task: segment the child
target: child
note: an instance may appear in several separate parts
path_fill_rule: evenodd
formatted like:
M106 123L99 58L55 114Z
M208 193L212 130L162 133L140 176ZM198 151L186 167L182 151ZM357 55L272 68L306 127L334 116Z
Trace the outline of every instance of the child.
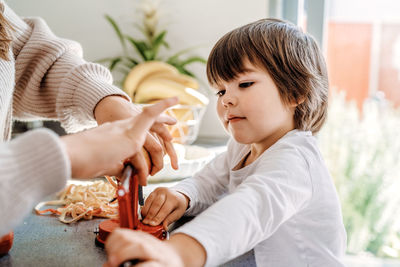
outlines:
M145 223L156 225L163 222L165 226L184 215L197 215L194 219L176 230L169 241L161 242L145 234L126 230L117 230L109 239L106 245L109 257L108 266L115 266L124 260L134 258L169 266L216 266L251 251L257 266L290 267L315 267L344 266L341 262L345 251L346 237L339 201L334 185L317 146L315 135L320 129L326 119L328 99L328 82L325 62L314 39L294 25L275 19L263 19L231 31L219 40L211 52L207 66L207 73L210 84L215 88L218 97L217 108L218 115L225 128L233 137L228 144L227 152L219 156L191 178L183 181L171 189L163 188L156 189L148 198L142 212Z

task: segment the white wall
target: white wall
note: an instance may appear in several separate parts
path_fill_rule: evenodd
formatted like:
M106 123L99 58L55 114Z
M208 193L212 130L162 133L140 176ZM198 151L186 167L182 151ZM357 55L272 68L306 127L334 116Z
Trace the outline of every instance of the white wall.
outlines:
M56 34L62 37L76 40L82 44L85 58L91 61L110 56L117 56L121 51L120 45L111 28L104 18L104 14L109 14L118 21L126 33L130 32L137 33L132 24L137 21L136 8L140 0L12 0L8 0L8 5L13 8L16 13L22 16L40 16L44 18ZM161 2L161 7L164 14L162 21L168 31L167 40L171 47L171 51L164 54L169 55L182 49L199 45L202 46L195 52L206 58L214 43L225 33L232 29L267 16L267 0L165 0ZM199 136L208 137L222 137L226 135L216 116L214 94L210 94L211 102L204 117ZM206 85L205 66L197 64L191 68ZM203 88L203 92L211 92L207 88Z

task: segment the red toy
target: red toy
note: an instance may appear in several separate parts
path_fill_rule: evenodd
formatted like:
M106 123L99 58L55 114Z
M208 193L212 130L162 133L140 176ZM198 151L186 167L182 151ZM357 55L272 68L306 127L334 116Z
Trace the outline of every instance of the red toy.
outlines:
M128 164L125 168L121 179L125 184L129 184L129 191L127 191L122 183L118 182L117 195L119 210L119 220L113 219L103 221L99 225L99 231L96 240L96 244L103 246L109 234L117 227L127 228L135 230L140 230L149 233L162 240L166 239L168 235L168 232L164 230L163 225L154 226L150 226L142 223L138 218L139 194L139 189L138 178L132 165Z

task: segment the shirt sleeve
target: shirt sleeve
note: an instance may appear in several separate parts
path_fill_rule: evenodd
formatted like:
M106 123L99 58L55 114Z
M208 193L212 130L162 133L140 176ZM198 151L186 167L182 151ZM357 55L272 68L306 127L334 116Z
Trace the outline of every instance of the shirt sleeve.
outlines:
M172 189L184 193L190 199L189 206L185 214L190 216L198 214L215 202L227 191L227 185L229 181L229 176L228 155L226 152L219 155L193 176L184 180L170 189Z
M312 189L308 166L303 158L295 151L289 149L264 158L257 168L256 172L249 176L237 187L235 191L218 201L192 220L176 230L174 233L183 233L193 237L202 244L207 253L206 266L216 266L245 253L262 241L270 237L281 225L309 203L312 195Z
M113 80L109 70L98 64L86 62L83 58L81 46L76 42L60 38L54 35L43 20L39 18L21 19L5 4L5 16L14 28L13 35L12 50L15 62L15 89L13 103L14 117L23 120L29 120L42 118L59 120L67 132L76 132L96 125L94 118L94 110L98 102L108 95L119 95L130 100L128 96L118 88L112 85Z
M32 211L33 206L43 199L43 198L64 188L70 176L70 163L65 149L58 136L50 130L46 129L38 129L22 135L9 142L0 145L0 236L4 235L18 225L28 213Z

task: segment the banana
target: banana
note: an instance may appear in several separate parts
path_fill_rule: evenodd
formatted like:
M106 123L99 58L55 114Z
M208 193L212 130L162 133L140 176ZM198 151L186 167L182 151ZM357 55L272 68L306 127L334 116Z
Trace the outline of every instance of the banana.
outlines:
M186 87L179 83L170 80L158 78L159 79L151 79L143 81L139 86L137 90L134 98L134 102L139 103L146 103L150 102L154 100L177 96L179 97L179 103L185 105L196 105L203 106L208 104L209 100L206 96L199 92L191 88Z
M185 86L193 89L197 89L199 88L199 84L197 80L191 76L179 73L158 72L156 73L148 75L145 80L150 79L158 79L158 78L170 80L181 84Z
M123 87L125 91L129 96L133 98L136 91L139 85L144 79L150 75L160 73L179 74L179 72L176 68L169 64L161 61L146 61L135 66L129 73L126 77L124 81Z

